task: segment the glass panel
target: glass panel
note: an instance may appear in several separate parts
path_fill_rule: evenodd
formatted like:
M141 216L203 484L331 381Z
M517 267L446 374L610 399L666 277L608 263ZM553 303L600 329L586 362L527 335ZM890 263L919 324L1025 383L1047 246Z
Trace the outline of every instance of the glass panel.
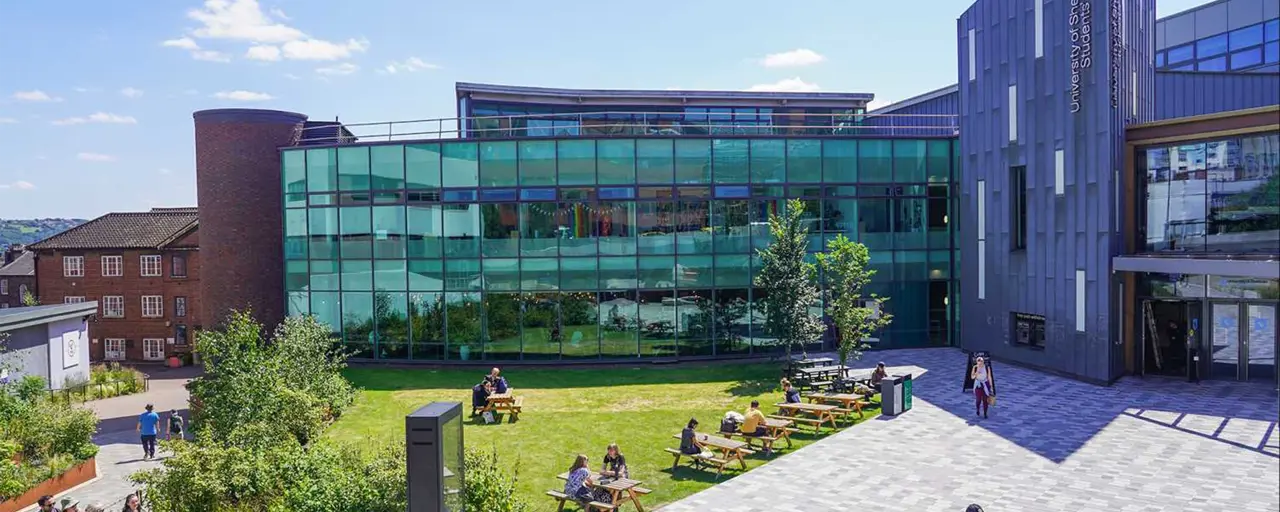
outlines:
M334 334L339 334L341 331L341 320L342 316L340 305L339 294L335 292L312 292L310 299L310 311L320 323L330 326Z
M596 254L596 249L598 222L598 211L592 197L594 189L562 189L562 193L570 193L581 198L577 201L559 203L556 213L557 232L561 256L587 256Z
M599 316L601 327L601 355L605 358L637 357L638 351L639 313L636 293L631 290L615 292L600 292ZM604 258L600 265L604 268ZM632 276L634 276L634 266L632 266ZM602 272L601 279L605 277Z
M1188 44L1167 50L1167 57L1166 62L1171 65L1179 63L1183 61L1189 60L1194 57L1194 48L1192 44Z
M443 148L441 168L443 178L442 183L444 187L476 187L479 182L479 171L477 149L477 143L446 143Z
M310 307L309 303L310 299L308 292L289 292L287 295L287 315L291 317L296 316L302 316L310 314ZM305 267L306 262L293 262L301 264Z
M561 345L562 356L568 358L598 358L600 351L599 330L600 332L599 309L595 292L573 292L561 294L561 321L563 325L563 341ZM569 269L566 263L565 270Z
M411 357L415 359L443 359L444 325L445 319L443 294L437 293L410 293L409 298L409 316L411 320Z
M307 188L309 192L321 192L337 190L337 158L335 149L322 149L308 150L306 158L307 174Z
M407 359L409 355L408 347L409 331L407 304L407 295L403 293L376 293L374 299L374 315L376 326L375 350L377 359Z
M636 241L634 229L636 213L634 201L601 201L598 206L596 217L598 224L598 249L600 254L613 255L628 255L636 253Z
M521 212L521 234L520 255L525 256L536 256L553 257L558 254L558 226L556 222L557 203L528 202L520 204Z
M506 142L485 142L480 144L480 186L512 187L517 185L517 144L513 141Z
M482 283L480 261L472 259L451 259L445 261L445 290L480 290Z
M481 211L483 231L482 251L485 257L513 257L519 254L519 210L516 203L512 203L490 204L481 204Z
M516 293L487 293L484 298L486 326L484 354L485 359L500 360L519 359L521 354L520 323L520 308L521 304L520 295Z
M485 258L483 262L483 274L485 289L493 291L518 291L520 287L520 277L519 260L515 258Z
M379 206L373 208L373 232L374 258L380 258L404 259L406 254L406 215L404 206Z
M1277 241L1280 237L1280 192L1276 191L1280 183L1280 135L1262 135L1238 140L1211 142L1207 144L1207 151L1210 209L1208 235L1206 239L1206 249L1239 252L1261 251L1275 253L1279 247Z
M675 140L675 182L685 184L705 184L711 182L711 141L703 138L698 140Z
M439 144L417 144L406 146L404 152L406 180L406 187L410 189L428 188L432 189L441 187L441 156ZM473 183L467 186L474 186Z
M307 209L289 209L285 211L284 241L285 259L307 259L308 233Z
M676 357L675 329L676 325L676 313L674 292L670 291L640 291L638 305L639 315L640 357Z
M373 341L373 294L369 292L343 292L341 303L343 326L343 336L351 348L361 351L356 357L371 357L371 347L369 343Z
M1155 64L1157 68L1165 66L1165 52L1157 52L1156 55Z
M1229 36L1230 41L1230 50L1234 51L1263 43L1264 39L1264 29L1262 24L1257 24L1232 31Z
M559 293L550 292L548 293L527 293L522 296L523 304L522 324L523 328L524 355L525 359L558 359L563 338L561 326Z
M712 286L715 275L712 256L704 255L691 256L682 254L677 260L675 275L677 286L681 288L700 288Z
M449 347L448 358L454 360L477 360L481 358L480 344L482 329L482 306L479 293L446 293L445 297L446 309L446 327L445 331Z
M668 256L642 256L638 260L639 268L640 288L672 288L676 286L675 258Z
M596 181L596 167L595 140L560 140L557 148L558 162L558 182L562 185L594 185Z
M751 232L750 219L750 200L718 200L712 202L713 206L712 218L714 238L714 248L716 253L746 253L751 250L750 239Z
M407 234L408 256L412 258L440 258L444 240L444 233L441 207L437 205L431 206L407 206L407 215L408 229Z
M372 260L351 260L341 262L341 285L343 290L372 290L373 284Z
M742 354L749 352L751 346L746 341L749 335L750 320L749 322L748 288L720 289L714 291L714 304L711 308L704 306L704 315L709 316L713 319L713 327L716 346L715 350L717 355Z
M370 183L370 167L368 147L349 147L338 149L338 171L339 189L345 191L353 190L355 191L368 190Z
M1204 144L1187 145L1148 150L1146 157L1147 250L1160 251L1203 251L1206 231L1207 200L1205 196L1206 148Z
M857 158L858 146L858 141L852 140L824 140L823 145L823 181L827 183L852 183L858 181L858 162Z
M637 182L644 183L669 184L673 182L674 157L673 150L673 141L669 139L641 139L636 142L637 162Z
M601 140L597 142L598 162L598 181L600 185L623 184L634 184L636 179L635 170L635 152L636 148L634 140Z
M372 258L371 211L369 207L345 207L340 209L341 225L341 256L345 259L367 259Z
M374 190L395 190L405 188L404 146L399 145L382 145L370 147L371 171L371 185Z
M521 289L527 291L556 290L559 286L558 258L522 258L521 263L522 276Z
M1258 47L1236 52L1231 54L1231 69L1238 70L1261 64L1263 63L1262 47Z
M460 257L478 257L480 253L480 206L476 204L449 204L441 206L444 229L444 255L451 258Z
M1216 378L1233 380L1237 379L1240 357L1240 321L1239 314L1240 306L1237 302L1228 304L1212 304L1212 313L1213 323L1212 338L1211 375Z
M309 265L307 261L287 261L285 267L285 287L287 291L305 291L309 289L309 274L308 269Z
M406 261L402 260L379 260L374 262L374 289L380 291L401 291L406 290L407 282Z
M1248 353L1247 366L1247 376L1249 380L1260 380L1274 382L1276 378L1276 353L1277 343L1276 334L1277 306L1273 304L1250 304L1246 306L1249 324L1247 335Z
M675 242L674 227L676 208L676 202L672 200L670 190L666 190L663 199L658 201L641 201L636 203L637 215L637 230L638 234L637 247L639 254L671 254L675 252Z
M562 258L561 265L560 287L564 290L594 290L597 284L597 260L593 258Z
M286 194L305 194L307 191L307 171L305 163L305 152L301 150L282 151L282 176L283 192Z
M1280 19L1274 19L1269 21L1265 22L1265 41L1275 41L1280 40Z
M1269 64L1280 62L1280 42L1270 42L1265 45L1265 62Z
M787 179L793 182L822 182L822 141L800 139L787 141L786 157Z
M749 145L746 139L714 139L712 143L713 147L713 175L715 183L747 183L749 178Z
M519 178L521 186L554 186L556 182L556 141L519 141Z
M750 256L744 255L735 255L733 256L715 256L715 274L714 279L716 287L732 286L751 287Z
M443 269L443 262L439 260L410 260L408 263L408 273L409 289L413 291L438 291L443 290L443 285L445 277Z
M891 141L883 140L861 140L859 146L859 181L864 182L893 182L893 170L892 147Z
M712 290L708 289L701 290L680 290L677 295L676 308L678 347L678 353L682 356L707 356L712 355L713 347L712 343L713 317Z
M1197 58L1202 59L1222 54L1227 51L1227 34L1224 33L1199 40L1195 42L1196 48L1196 54Z
M1222 56L1198 62L1196 66L1198 71L1225 71L1227 67L1226 57Z
M599 261L599 269L598 286L602 289L634 289L639 287L637 276L637 261L635 257L601 257Z
M339 289L339 281L338 262L334 261L310 261L310 272L309 285L311 290L316 290L335 291Z
M749 145L751 182L756 183L778 183L785 182L787 178L786 171L786 144L784 140L776 139L752 139Z
M927 178L929 182L935 182L948 183L951 181L952 141L946 140L929 140L927 143Z
M927 247L928 241L925 228L926 220L926 214L925 210L926 200L919 198L902 198L893 201L896 210L894 214L894 229L897 234L894 245L895 249L923 249Z
M679 202L675 225L677 241L676 245L678 254L709 254L712 250L712 241L710 229L710 222L709 201L702 199L687 199Z
M893 145L894 169L894 182L921 182L926 180L926 143L922 140L894 140ZM934 141L943 143L947 141Z

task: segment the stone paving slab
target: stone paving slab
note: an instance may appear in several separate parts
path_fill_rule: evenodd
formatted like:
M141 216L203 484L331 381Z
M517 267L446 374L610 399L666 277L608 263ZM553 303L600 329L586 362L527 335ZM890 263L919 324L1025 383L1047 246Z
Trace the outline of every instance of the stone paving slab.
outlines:
M999 396L988 420L975 417L972 395L960 391L966 355L952 348L869 353L891 365L916 364L930 371L916 380L914 409L897 418L879 418L851 428L662 509L666 512L890 511L957 512L976 501L988 511L1070 512L1085 511L1280 511L1280 442L1275 441L1280 409L1272 386L1229 382L1206 382L1198 385L1174 380L1128 378L1106 388L997 363L995 374Z

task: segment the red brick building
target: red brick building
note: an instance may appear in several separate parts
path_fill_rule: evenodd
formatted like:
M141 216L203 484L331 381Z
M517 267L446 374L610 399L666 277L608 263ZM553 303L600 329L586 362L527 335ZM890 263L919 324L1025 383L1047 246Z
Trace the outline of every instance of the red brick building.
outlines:
M148 212L108 214L29 246L35 255L35 274L40 303L45 304L98 301L99 307L96 319L89 326L91 360L161 361L172 355L190 351L195 331L200 329L199 250L198 218L196 208L158 208Z
M16 245L3 250L0 259L0 308L23 307L22 298L25 293L37 294L34 263L34 255L20 245Z

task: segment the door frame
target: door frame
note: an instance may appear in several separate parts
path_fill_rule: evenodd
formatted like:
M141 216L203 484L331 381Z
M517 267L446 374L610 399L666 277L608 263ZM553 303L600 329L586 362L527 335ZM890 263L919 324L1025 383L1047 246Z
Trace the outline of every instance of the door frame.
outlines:
M142 359L146 361L163 361L165 354L165 339L161 338L144 338L142 341ZM159 348L158 352L160 357L154 358L148 357L148 342L156 342Z
M1280 319L1280 302L1272 300L1235 298L1208 299L1208 309L1210 316L1211 325L1216 325L1217 319L1213 312L1213 307L1218 305L1233 306L1237 308L1237 347L1238 355L1235 381L1249 381L1249 363L1250 333L1253 329L1248 310L1249 306L1257 306L1270 307L1277 310L1276 315ZM1273 341L1280 345L1280 322L1273 322ZM1277 371L1276 383L1280 388L1280 371ZM1210 353L1213 348L1210 344ZM1275 348L1280 349L1279 345Z
M1184 350L1188 352L1187 356L1186 371L1181 377L1188 378L1192 369L1197 363L1190 358L1190 349L1194 347L1202 354L1206 351L1203 346L1206 338L1203 334L1205 311L1208 301L1201 298L1167 298L1161 297L1139 296L1137 300L1138 307L1134 317L1138 334L1136 348L1136 357L1135 374L1142 377L1147 377L1146 364L1147 357L1146 342L1148 334L1145 303L1150 302L1183 303L1185 319L1189 322L1187 328L1188 338L1185 342ZM1194 331L1194 340L1192 334L1193 330L1190 321L1194 318L1199 320L1199 325ZM1201 366L1196 368L1197 374L1203 376L1203 364L1204 358L1202 357ZM1161 377L1178 377L1161 375Z

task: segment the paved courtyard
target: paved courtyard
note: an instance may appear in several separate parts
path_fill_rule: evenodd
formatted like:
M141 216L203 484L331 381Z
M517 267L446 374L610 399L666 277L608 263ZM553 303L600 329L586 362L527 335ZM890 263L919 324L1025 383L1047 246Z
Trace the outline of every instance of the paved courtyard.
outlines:
M665 508L663 512L708 511L728 512L835 511L963 511L969 503L980 503L988 512L1127 511L1280 511L1280 434L1277 430L1278 408L1274 386L1221 382L1194 384L1170 380L1127 378L1108 388L997 363L994 371L999 397L989 419L975 418L972 395L960 391L966 355L953 349L925 349L874 353L861 364L917 365L928 371L916 381L914 409L900 417L876 419L839 433Z

